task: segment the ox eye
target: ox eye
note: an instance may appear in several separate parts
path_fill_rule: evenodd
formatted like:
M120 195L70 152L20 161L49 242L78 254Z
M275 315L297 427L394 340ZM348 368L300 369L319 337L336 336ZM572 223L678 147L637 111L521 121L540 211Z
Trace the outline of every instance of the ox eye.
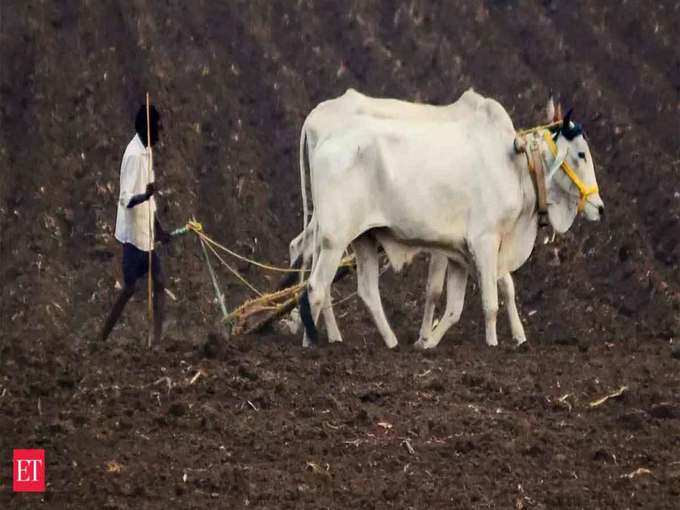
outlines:
M586 156L584 152L579 152L578 155L578 157L584 160L586 160Z

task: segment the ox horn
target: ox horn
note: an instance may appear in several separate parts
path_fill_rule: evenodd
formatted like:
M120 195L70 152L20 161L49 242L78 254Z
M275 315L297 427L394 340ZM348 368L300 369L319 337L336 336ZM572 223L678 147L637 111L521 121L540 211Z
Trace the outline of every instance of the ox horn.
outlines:
M552 90L550 90L549 95L548 101L546 105L546 114L547 122L554 122L556 121L555 116L555 104L554 102Z
M568 130L570 127L571 118L573 110L573 108L570 108L565 116L563 120L562 129L563 130Z
M561 103L562 102L558 103L553 119L554 122L558 122L558 121L562 120L562 107Z

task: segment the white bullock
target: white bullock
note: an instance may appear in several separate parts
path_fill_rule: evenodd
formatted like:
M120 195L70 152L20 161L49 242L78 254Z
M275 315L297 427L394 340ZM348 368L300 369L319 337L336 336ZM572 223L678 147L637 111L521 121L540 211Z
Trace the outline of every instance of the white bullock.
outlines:
M304 191L306 187L306 175L304 157L305 148L310 156L319 144L327 137L355 127L353 124L359 116L364 115L380 119L394 119L426 121L449 121L459 119L476 110L479 102L485 100L471 88L464 93L458 101L442 106L414 103L396 99L371 97L350 88L341 96L320 103L309 113L303 124L300 139L300 169L301 185ZM307 227L309 217L306 193L303 193L303 229Z
M410 103L405 101L367 96L349 88L342 96L321 103L309 113L302 128L300 142L300 165L303 202L303 221L306 228L290 243L290 259L293 266L306 268L311 257L313 220L307 223L308 213L305 178L305 149L311 157L321 141L334 134L356 128L353 124L362 115L383 119L442 121L458 120L474 114L486 99L469 89L453 104L442 106ZM376 321L387 335L392 331L384 320L378 285L377 252L376 237L388 252L393 268L397 271L420 251L426 251L431 254L424 314L417 346L426 348L436 346L450 326L456 323L460 316L464 300L467 275L460 267L451 266L448 271L447 292L447 304L438 328L433 331L432 326L435 305L441 295L447 270L447 256L435 250L414 248L401 244L387 232L382 232L375 236L364 236L354 241L360 276L358 290L361 297L368 305ZM510 274L505 274L499 280L505 298L513 336L519 344L526 339L514 298L514 286ZM322 309L330 342L343 341L336 323L331 302L329 299Z
M406 245L440 251L465 271L474 270L480 282L486 325L487 345L497 345L496 318L498 306L497 281L522 265L532 251L537 231L536 197L525 159L513 151L516 132L506 111L497 102L479 97L476 114L463 122L386 120L364 115L346 121L354 128L337 131L321 140L311 159L311 184L316 220L314 264L306 292L302 295L300 311L310 338L316 338L315 324L329 293L329 287L343 252L354 240L356 252L370 251L360 240L370 230L391 255L380 235ZM598 220L604 209L598 193L593 165L588 146L580 130L567 116L562 127L540 139L541 155L551 168L546 179L549 220L557 232L567 231L582 206L588 219ZM394 347L397 341L377 303L370 300L366 300L388 347Z

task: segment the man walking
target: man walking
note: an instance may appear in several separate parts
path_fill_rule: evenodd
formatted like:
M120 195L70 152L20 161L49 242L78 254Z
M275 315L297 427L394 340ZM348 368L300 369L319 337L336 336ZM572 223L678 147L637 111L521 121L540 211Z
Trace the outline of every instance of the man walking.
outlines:
M147 145L147 122L146 107L142 106L137 113L135 121L136 134L126 148L121 166L120 187L115 233L115 238L123 244L122 262L124 281L124 286L113 307L103 327L100 338L106 340L119 318L125 306L137 288L137 282L149 272L149 251L152 251L153 311L154 322L153 332L155 345L159 345L161 339L165 298L164 277L159 258L153 246L153 239L165 243L171 238L162 228L156 216L156 205L154 196L154 170L149 166L150 151ZM149 108L150 141L153 147L158 141L162 127L159 113L153 105ZM153 230L150 231L150 214L153 221Z

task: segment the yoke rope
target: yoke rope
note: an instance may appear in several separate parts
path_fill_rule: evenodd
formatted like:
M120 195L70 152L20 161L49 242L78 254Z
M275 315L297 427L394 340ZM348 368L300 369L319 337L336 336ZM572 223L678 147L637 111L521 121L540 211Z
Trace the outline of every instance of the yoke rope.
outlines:
M245 309L257 305L260 310L279 310L284 307L291 298L296 298L306 283L300 283L291 287L272 293L265 294L260 291L242 275L239 271L224 260L216 250L217 248L238 259L267 270L291 273L307 272L310 270L292 269L282 268L259 262L234 252L205 234L202 224L192 219L183 226L171 232L172 237L190 232L195 233L203 246L210 250L221 263L245 286L254 293L257 297L247 301L229 314L225 320L229 320L240 317ZM355 258L353 254L342 259L339 266L352 266ZM272 305L268 304L282 298L287 298L285 302Z
M531 133L543 130L548 130L553 127L562 126L562 120L557 121L553 122L547 124L541 125L535 127L523 129L517 131L517 135L522 136Z
M202 228L198 229L189 222L187 225L187 229L193 231L201 238L208 243L220 249L238 259L244 261L261 268L272 271L288 273L296 273L307 272L310 270L300 269L283 268L262 263L239 254L229 249L208 236L203 232Z
M263 294L255 287L244 277L234 268L229 265L217 252L211 245L206 243L206 245L223 265L246 286L252 291L259 296L263 296ZM201 237L201 234L198 234L200 239L203 240L203 237Z

